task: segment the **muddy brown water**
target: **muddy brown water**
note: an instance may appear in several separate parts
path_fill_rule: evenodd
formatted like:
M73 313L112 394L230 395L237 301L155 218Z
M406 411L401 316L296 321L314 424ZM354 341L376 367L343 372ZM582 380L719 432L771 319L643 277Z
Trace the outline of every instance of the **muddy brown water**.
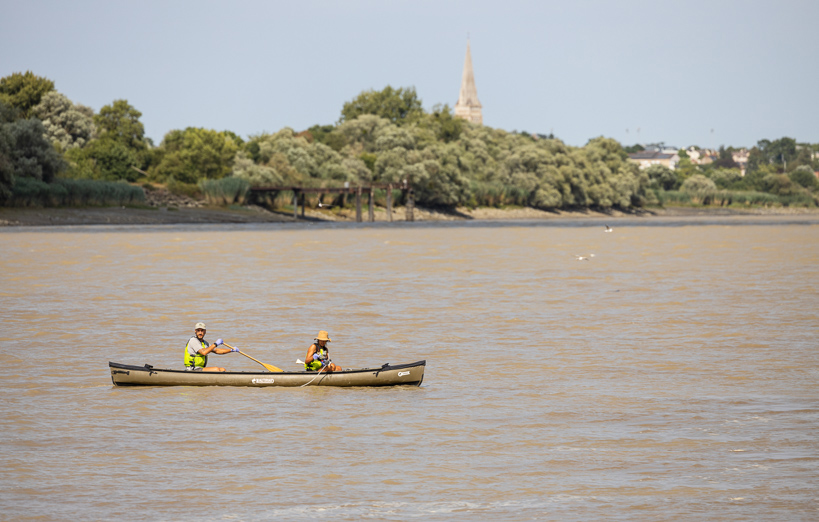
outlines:
M281 225L25 228L0 230L0 324L2 329L0 427L0 520L602 520L814 520L819 516L818 481L819 373L819 224L775 219L623 221L607 234L598 222L444 224L375 226ZM206 321L210 341L220 337L263 362L293 370L319 329L330 331L332 358L344 367L363 367L427 359L426 379L420 388L363 389L113 388L107 361L181 368L183 347L196 321ZM231 353L211 360L234 371L262 369L252 361Z

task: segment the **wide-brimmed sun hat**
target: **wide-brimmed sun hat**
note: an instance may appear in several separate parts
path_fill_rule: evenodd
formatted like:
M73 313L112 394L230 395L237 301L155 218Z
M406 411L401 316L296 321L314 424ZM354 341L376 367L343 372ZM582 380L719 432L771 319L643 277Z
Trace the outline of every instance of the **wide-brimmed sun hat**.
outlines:
M206 325L204 323L200 322L199 322L195 324L195 329L201 329L205 330L206 329Z
M330 342L331 340L329 337L328 333L329 332L321 330L323 331L319 331L318 336L317 334L316 340L322 340Z

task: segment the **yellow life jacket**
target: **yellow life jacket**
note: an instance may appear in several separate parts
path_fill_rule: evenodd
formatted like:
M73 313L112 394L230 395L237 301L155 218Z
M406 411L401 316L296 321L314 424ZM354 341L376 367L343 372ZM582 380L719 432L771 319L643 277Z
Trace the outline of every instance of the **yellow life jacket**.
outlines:
M199 367L204 368L207 364L207 355L204 356L197 352L194 356L190 354L188 347L193 340L201 344L202 348L207 348L208 344L204 340L200 341L197 337L192 337L185 346L184 357L184 361L185 367Z
M305 370L312 371L317 371L321 369L323 365L321 361L326 361L329 355L328 351L325 347L324 349L318 347L313 357L313 361L305 364Z

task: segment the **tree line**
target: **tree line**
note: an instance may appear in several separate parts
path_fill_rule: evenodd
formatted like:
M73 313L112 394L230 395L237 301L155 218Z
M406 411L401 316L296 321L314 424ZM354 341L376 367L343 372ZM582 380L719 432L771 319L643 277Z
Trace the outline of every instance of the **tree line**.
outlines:
M682 161L676 171L659 166L643 170L628 160L627 150L615 140L598 136L582 147L569 146L553 136L514 132L471 124L455 117L449 105L437 105L426 112L414 88L367 90L343 105L338 122L298 131L288 128L242 138L233 132L191 127L169 131L158 146L145 136L140 112L125 100L115 100L98 112L72 101L55 89L54 82L27 71L0 78L0 200L7 204L25 204L25 190L47 192L55 185L81 181L102 183L161 184L191 193L224 190L229 187L295 186L336 187L346 182L353 184L411 182L418 205L435 207L520 205L543 209L644 207L668 201L662 194L678 191L699 194L722 190L762 192L779 196L800 195L807 204L816 205L817 146L797 143L794 139L762 140L751 151L745 177L730 158L731 148L721 148L719 159L709 166L694 165L681 150Z
M718 191L753 192L815 203L819 182L814 172L819 171L819 145L799 144L792 138L785 137L777 140L761 140L749 150L745 176L741 172L740 167L734 159L735 148L721 146L717 152L717 157L709 164L694 164L684 149L679 151L680 161L675 170L662 166L652 166L646 169L654 187L666 191L681 191L689 193L713 193ZM771 201L763 196L760 201Z

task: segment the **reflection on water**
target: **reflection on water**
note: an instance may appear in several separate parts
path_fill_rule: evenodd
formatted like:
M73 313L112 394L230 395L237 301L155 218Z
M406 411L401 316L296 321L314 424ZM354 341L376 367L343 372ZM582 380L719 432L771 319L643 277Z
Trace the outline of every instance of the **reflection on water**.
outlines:
M817 515L817 305L819 301L819 225L784 222L634 222L619 222L613 234L583 223L532 225L265 226L32 229L0 232L0 320L3 330L0 477L2 519L192 519L463 520L723 518L812 519ZM196 321L208 322L208 338L220 337L263 362L294 370L319 329L330 331L334 359L347 368L428 359L425 382L421 388L373 389L112 388L107 361L181 368L182 349ZM259 369L250 359L228 355L215 358L219 365L238 370Z

